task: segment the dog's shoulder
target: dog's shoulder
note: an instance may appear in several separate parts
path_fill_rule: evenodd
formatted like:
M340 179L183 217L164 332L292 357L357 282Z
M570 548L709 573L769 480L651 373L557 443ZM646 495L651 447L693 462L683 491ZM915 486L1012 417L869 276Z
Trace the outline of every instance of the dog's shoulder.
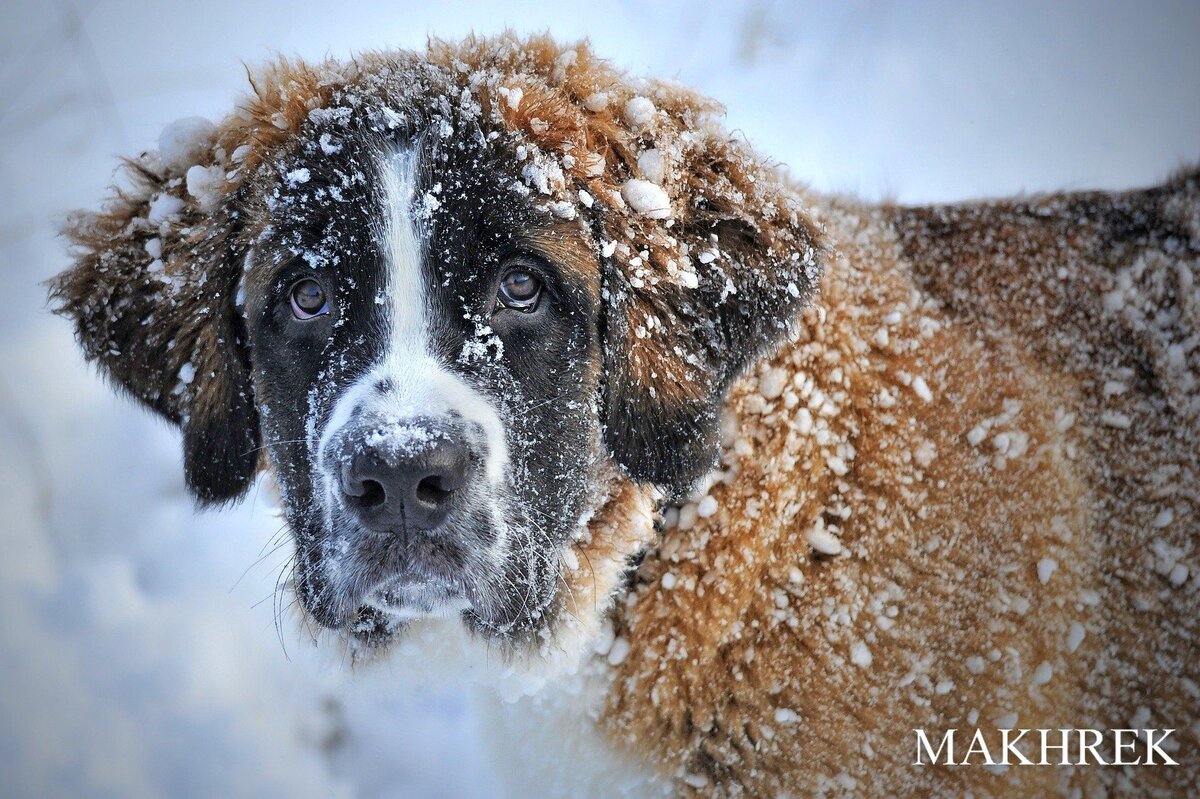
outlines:
M1182 389L1196 372L1196 181L1193 175L1145 192L1069 195L915 210L817 198L813 210L835 250L815 304L805 313L793 339L734 385L727 406L720 468L693 500L667 515L662 545L644 561L618 627L632 654L617 666L607 719L614 736L639 749L649 746L684 779L722 796L722 786L751 785L761 792L813 790L919 795L968 788L970 774L881 768L910 762L913 727L1121 726L1145 704L1168 716L1195 683L1181 659L1197 637L1193 624L1167 637L1164 668L1132 645L1112 657L1111 642L1134 642L1139 624L1195 617L1194 599L1170 583L1196 530L1196 424ZM1017 769L1005 784L1051 792L1056 775ZM1127 690L1139 669L1145 690Z

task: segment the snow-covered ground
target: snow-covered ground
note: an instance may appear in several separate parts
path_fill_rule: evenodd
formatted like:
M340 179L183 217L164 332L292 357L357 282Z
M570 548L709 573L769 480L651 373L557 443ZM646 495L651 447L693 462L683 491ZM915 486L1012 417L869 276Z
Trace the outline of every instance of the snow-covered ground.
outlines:
M468 3L217 0L211 2L6 0L0 8L0 545L0 795L8 797L483 797L496 795L475 721L461 693L414 692L401 683L348 681L290 625L277 637L271 596L288 545L261 495L230 511L195 516L183 489L176 434L112 393L81 363L65 323L46 314L41 282L66 265L54 222L71 207L96 205L110 179L116 156L153 145L162 125L187 114L221 117L244 87L243 67L276 52L314 57L389 46L420 47L427 33L449 37L504 28L591 37L598 51L634 71L676 77L727 102L730 125L817 188L920 201L1068 187L1125 187L1158 181L1183 162L1200 160L1200 6L1195 3L976 5L725 2L702 11L695 2Z

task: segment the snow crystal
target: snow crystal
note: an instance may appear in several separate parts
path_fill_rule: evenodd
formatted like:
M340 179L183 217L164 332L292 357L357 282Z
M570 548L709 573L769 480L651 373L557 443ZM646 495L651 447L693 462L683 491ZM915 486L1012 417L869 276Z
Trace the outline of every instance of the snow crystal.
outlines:
M152 259L160 259L162 256L162 243L160 238L156 237L147 240L144 246L145 251L150 255Z
M585 207L589 208L593 207L594 199L590 193L585 190L581 189L578 192L578 197L580 201Z
M1072 622L1068 630L1066 641L1066 645L1069 652L1074 653L1078 648L1082 642L1085 636L1085 631L1082 625L1077 622Z
M697 505L697 515L702 518L706 518L715 514L718 509L718 505L716 499L710 495L705 495Z
M1042 558L1037 563L1037 572L1040 583L1044 585L1048 582L1054 571L1058 568L1058 564L1056 560L1049 558Z
M619 637L613 641L612 645L607 654L607 660L609 664L615 666L621 664L627 657L631 650L631 646L627 638Z
M593 651L598 655L605 656L609 653L616 638L615 631L611 623L605 623L598 633L592 644Z
M1105 411L1100 415L1100 420L1104 425L1121 429L1128 429L1131 425L1131 418L1125 414L1114 411Z
M933 395L929 387L923 377L918 376L912 380L911 386L914 391L923 401L928 402L932 401Z
M916 463L922 468L926 468L936 459L936 448L932 441L926 440L921 442L913 452L913 456Z
M205 167L198 165L193 165L186 171L186 187L188 194L197 199L202 210L209 211L216 207L222 196L221 190L225 181L224 169L220 166Z
M1032 676L1032 684L1035 686L1040 686L1049 682L1053 675L1053 669L1050 662L1042 661L1036 668Z
M674 573L670 572L665 572L661 578L661 585L664 590L672 590L677 583L677 579Z
M334 141L331 133L325 132L320 135L318 143L322 152L326 155L334 155L342 151L342 145Z
M307 183L311 178L311 174L309 168L298 168L287 172L286 177L287 184L291 187L295 187Z
M553 215L568 220L576 218L577 214L577 209L572 203L564 201L554 201L547 204L548 208Z
M775 710L774 719L778 724L793 724L797 722L800 717L794 710L787 708L779 708Z
M636 212L652 219L665 219L671 216L670 200L666 192L659 186L646 180L632 179L623 184L621 195L627 204Z
M513 88L500 88L500 94L505 98L507 106L514 111L519 109L523 96L523 90L517 86Z
M155 196L150 202L148 207L147 220L151 225L157 226L168 220L175 218L184 206L184 201L174 196L166 193L162 193Z
M864 668L869 667L873 660L872 654L864 642L858 641L851 646L850 653L851 662L855 665Z
M189 167L205 159L216 129L212 122L201 116L191 116L179 119L165 127L159 136L158 145L158 156L161 163L171 174L181 174Z
M644 179L655 184L662 184L666 177L666 164L665 159L661 151L657 149L649 149L644 151L638 156L637 163L638 169Z
M813 550L826 555L838 555L842 550L841 544L838 538L824 528L824 524L817 524L806 533L806 541Z
M609 95L605 92L597 92L587 96L584 100L584 105L587 110L596 113L604 111L609 106Z
M194 366L190 363L185 363L180 369L178 375L180 382L184 384L190 384L194 380L196 372Z
M1182 586L1187 581L1189 574L1189 570L1185 565L1176 563L1168 575L1168 579L1171 584L1176 587Z
M760 376L758 386L760 395L769 400L779 397L787 385L790 376L786 370L773 366Z
M550 194L565 185L565 179L561 168L557 163L542 156L536 157L522 168L522 177L526 185L536 189L542 194Z
M642 96L636 96L627 102L624 109L624 118L626 123L631 129L639 130L645 127L653 120L656 110L652 101Z

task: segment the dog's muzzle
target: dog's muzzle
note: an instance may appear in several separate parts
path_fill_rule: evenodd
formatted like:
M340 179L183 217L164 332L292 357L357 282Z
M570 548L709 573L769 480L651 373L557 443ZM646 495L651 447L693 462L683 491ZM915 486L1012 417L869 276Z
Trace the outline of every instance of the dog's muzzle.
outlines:
M487 447L481 433L455 413L432 417L406 417L369 413L357 414L326 445L323 460L337 514L349 523L343 545L333 557L339 561L331 587L335 600L328 621L330 626L342 626L356 607L367 605L405 618L461 610L478 575L474 564L488 541L481 537L477 518Z

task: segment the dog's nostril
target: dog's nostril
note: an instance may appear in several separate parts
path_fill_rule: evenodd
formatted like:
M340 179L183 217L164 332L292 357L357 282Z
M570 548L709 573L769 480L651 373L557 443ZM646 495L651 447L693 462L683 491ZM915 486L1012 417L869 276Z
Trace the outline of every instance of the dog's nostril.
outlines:
M430 505L437 505L443 502L451 492L441 475L431 475L420 480L416 488L416 497L420 502Z
M349 498L354 505L363 508L374 508L383 504L386 498L386 493L381 483L368 479L361 482L361 493L354 495L350 495Z

